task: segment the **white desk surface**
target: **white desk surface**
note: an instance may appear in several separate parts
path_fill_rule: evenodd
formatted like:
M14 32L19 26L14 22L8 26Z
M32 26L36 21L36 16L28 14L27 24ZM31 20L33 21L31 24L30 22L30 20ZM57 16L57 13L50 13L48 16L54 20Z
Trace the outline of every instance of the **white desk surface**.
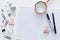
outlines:
M59 23L60 19L60 7L59 3L60 5L60 0L55 0L51 1L48 3L49 5L47 13L48 13L51 18L52 21L52 19L51 15L53 11L55 15L56 25L57 31L57 35L52 34L51 30L50 29L50 27L49 30L50 30L49 35L47 35L47 36L43 34L43 31L46 25L47 26L49 27L47 20L45 13L44 15L37 15L34 11L34 7L33 9L34 4L38 1L41 1L39 0L12 0L13 3L13 1L14 1L16 5L17 9L17 11L16 15L17 13L16 18L16 24L17 24L15 28L15 33L17 40L59 40L60 38L60 21ZM6 2L7 1L2 0L0 2L0 9L3 7L4 8L6 4ZM0 40L5 40L1 35L0 33ZM6 0L8 1L12 1L10 0ZM50 4L50 2L51 2L51 3ZM54 9L51 9L52 8ZM0 31L1 31L1 30L0 29Z

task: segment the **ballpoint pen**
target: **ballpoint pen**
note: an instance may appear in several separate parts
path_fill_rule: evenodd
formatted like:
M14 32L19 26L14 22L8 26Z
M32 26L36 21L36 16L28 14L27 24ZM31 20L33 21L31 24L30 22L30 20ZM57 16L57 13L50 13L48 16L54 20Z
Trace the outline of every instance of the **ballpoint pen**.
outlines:
M9 20L6 20L5 24L4 25L5 28L8 24Z
M48 21L51 31L53 32L53 28L50 18L48 14L46 14Z
M52 16L54 28L54 33L56 34L57 33L56 28L55 22L54 13L52 13Z
M11 37L6 35L2 36L7 39L11 40Z
M6 19L6 17L2 12L1 15L2 16L5 21Z

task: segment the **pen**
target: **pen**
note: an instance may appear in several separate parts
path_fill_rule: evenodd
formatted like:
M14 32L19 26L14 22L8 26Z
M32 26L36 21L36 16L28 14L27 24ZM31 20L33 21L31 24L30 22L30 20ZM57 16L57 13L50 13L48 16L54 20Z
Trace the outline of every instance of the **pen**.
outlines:
M6 18L4 14L2 12L1 15L2 16L5 21L6 19Z
M7 19L4 25L4 27L6 27L9 21Z
M11 37L6 35L4 35L4 38L11 40Z
M52 24L50 18L48 14L46 14L48 21L51 31L53 32Z
M56 34L57 33L56 28L55 22L54 13L52 13L52 16L54 28L54 33Z

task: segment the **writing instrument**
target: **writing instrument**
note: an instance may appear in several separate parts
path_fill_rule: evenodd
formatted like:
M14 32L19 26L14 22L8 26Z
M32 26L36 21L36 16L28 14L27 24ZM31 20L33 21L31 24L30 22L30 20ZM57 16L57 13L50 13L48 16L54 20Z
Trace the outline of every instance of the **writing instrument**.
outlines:
M54 33L56 34L57 33L56 28L55 22L54 13L52 13L52 16L54 28Z
M53 32L52 24L50 18L48 14L46 14L48 21L51 31Z

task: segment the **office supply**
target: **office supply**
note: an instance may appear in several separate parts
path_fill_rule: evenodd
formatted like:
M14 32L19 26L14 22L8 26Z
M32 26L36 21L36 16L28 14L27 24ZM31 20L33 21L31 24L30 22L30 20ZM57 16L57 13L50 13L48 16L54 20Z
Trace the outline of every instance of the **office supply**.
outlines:
M46 14L48 21L51 31L53 32L53 28L50 18L48 14Z
M49 30L48 26L45 26L44 30L43 31L44 34L48 35L49 34Z
M1 15L2 16L5 21L6 19L6 18L4 14L2 12Z
M2 28L2 32L5 32L7 30L3 29Z
M11 11L15 11L16 9L16 7L14 5L12 8L11 6Z
M6 35L4 35L4 38L11 40L11 37Z
M13 14L9 13L8 12L8 16L11 16Z
M4 27L6 27L9 21L7 19L4 25Z
M5 10L1 9L2 12L5 12L3 11Z
M52 16L54 28L54 33L57 34L55 22L54 13L52 13Z

